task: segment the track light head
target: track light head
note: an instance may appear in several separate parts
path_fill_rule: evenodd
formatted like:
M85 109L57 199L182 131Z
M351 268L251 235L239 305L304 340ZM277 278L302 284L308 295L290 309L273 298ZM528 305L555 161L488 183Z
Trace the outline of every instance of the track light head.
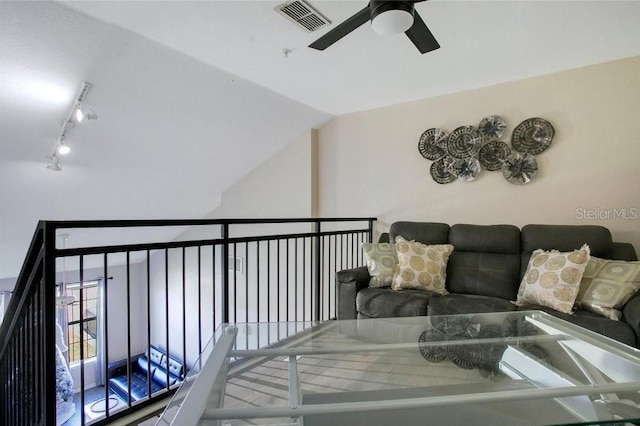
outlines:
M90 120L94 120L98 118L97 113L91 109L85 106L79 101L76 106L75 113L75 117L76 121L80 123L85 119Z
M57 153L61 155L67 155L71 150L71 148L66 144L62 141L59 141L57 145Z
M59 157L54 153L55 154L47 158L49 159L49 163L46 166L48 170L57 171L61 171L62 167L60 163Z

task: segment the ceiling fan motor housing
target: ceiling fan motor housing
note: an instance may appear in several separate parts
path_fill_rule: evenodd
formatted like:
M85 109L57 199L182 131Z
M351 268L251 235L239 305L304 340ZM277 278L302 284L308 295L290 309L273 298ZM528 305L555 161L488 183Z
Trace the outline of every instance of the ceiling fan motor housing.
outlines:
M371 20L373 28L377 33L385 35L400 33L406 31L413 24L414 18L414 3L409 1L389 1L371 0L369 6L371 16Z

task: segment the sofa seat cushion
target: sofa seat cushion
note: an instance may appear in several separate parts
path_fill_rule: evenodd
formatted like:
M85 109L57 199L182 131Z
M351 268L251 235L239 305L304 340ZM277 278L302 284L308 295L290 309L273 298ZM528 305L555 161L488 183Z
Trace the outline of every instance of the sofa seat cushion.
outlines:
M615 321L604 317L598 314L579 309L570 314L562 313L547 307L531 304L518 307L519 311L528 310L538 310L543 311L551 315L565 320L569 322L634 347L636 346L636 337L635 333L630 325L623 321Z
M148 396L148 385L147 374L139 371L134 371L131 375L131 398L133 402L144 398ZM109 380L110 389L117 393L124 401L127 401L128 386L127 375L115 377ZM160 384L152 380L151 383L151 390L152 394L163 389Z
M423 316L427 314L427 305L430 299L434 297L440 297L435 293L419 290L413 290L409 289L400 291L396 291L389 288L375 288L369 287L358 292L356 298L356 306L358 312L372 318Z
M447 315L452 315L478 313L485 313L514 311L518 308L507 300L492 297L466 294L455 294L451 293L448 295L430 299L427 309L428 316Z

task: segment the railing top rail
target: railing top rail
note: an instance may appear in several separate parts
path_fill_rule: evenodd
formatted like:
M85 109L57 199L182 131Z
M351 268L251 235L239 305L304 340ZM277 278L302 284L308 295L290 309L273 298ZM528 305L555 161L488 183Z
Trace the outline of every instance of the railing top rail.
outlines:
M162 242L134 244L126 244L103 246L81 247L75 248L55 249L56 257L67 257L83 255L92 255L110 253L128 252L182 248L216 245L221 245L226 242L230 244L293 239L321 236L337 235L368 232L368 229L363 228L361 229L352 229L340 231L281 234L264 235L258 236L234 237L226 239L220 238L196 240L177 240Z
M334 222L350 222L373 221L378 220L374 217L347 217L343 218L256 218L212 219L169 219L147 220L84 220L62 221L45 221L46 224L52 226L57 229L81 228L150 227L173 226L193 226L216 225L253 224L286 223L311 223Z

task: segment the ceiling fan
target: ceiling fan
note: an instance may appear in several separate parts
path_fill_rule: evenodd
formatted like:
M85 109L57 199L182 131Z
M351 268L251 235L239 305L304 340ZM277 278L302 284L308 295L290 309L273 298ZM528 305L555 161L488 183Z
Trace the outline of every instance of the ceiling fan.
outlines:
M371 19L373 30L382 35L397 34L403 31L422 54L440 48L440 46L420 16L415 10L414 4L425 0L390 1L380 0L371 0L367 6L312 43L309 47L319 50L324 50Z

